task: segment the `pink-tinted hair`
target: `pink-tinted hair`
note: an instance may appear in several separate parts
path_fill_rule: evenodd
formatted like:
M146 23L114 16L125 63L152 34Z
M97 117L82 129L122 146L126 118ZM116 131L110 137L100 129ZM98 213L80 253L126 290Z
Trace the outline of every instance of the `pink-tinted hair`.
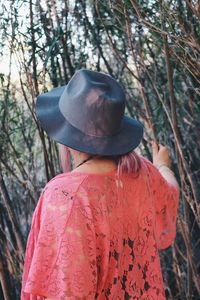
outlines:
M138 176L141 168L141 161L140 156L134 151L132 151L124 155L115 156L111 156L110 158L115 160L116 161L118 166L117 171L118 175L119 175L123 173L131 173L135 175L133 176ZM67 172L71 171L72 167L70 153L69 149L66 146L59 144L59 152L61 168L62 168L63 172Z
M138 176L141 168L141 160L139 155L138 155L134 150L124 155L120 155L118 158L117 165L118 163L118 169L117 171L119 175L123 173L132 173L136 177Z

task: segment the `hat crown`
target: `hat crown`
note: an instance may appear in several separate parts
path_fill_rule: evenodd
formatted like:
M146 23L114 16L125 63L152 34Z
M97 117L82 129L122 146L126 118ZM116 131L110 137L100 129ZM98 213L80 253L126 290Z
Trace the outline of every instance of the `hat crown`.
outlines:
M110 76L106 74L88 70L82 69L75 73L67 85L62 94L59 101L59 108L62 114L71 125L88 135L99 137L116 135L120 131L121 123L123 118L125 106L125 94L121 86Z

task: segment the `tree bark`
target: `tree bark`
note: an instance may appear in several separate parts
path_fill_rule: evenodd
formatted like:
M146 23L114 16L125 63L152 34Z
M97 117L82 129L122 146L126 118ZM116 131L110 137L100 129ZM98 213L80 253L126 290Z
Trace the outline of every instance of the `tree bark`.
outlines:
M11 291L9 282L8 281L8 276L7 276L5 268L3 262L3 258L1 252L0 253L0 282L4 298L4 300L12 300L12 298L10 292Z

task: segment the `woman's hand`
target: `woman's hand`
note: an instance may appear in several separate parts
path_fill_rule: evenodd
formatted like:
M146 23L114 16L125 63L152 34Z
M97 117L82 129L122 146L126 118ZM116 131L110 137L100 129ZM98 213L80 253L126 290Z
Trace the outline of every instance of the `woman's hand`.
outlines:
M150 142L152 143L153 163L158 169L161 165L164 165L170 168L171 164L171 161L169 149L167 147L160 144L158 144L154 141Z
M152 142L153 162L154 166L159 170L162 175L168 182L174 186L179 190L180 190L179 184L178 183L172 170L170 169L171 163L170 153L168 148L160 144L158 144L154 141L152 141Z

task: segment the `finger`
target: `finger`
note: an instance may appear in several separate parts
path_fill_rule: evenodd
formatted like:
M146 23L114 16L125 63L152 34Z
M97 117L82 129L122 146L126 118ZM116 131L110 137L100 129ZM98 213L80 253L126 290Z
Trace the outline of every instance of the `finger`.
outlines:
M168 146L165 146L160 144L159 152L160 151L168 151L166 152L170 153L170 150Z
M153 148L154 148L158 149L159 145L160 144L156 143L157 142L153 140L151 143Z
M153 155L158 153L159 148L158 144L154 141L152 141L152 147Z
M162 149L167 147L162 144L159 144L159 149Z

